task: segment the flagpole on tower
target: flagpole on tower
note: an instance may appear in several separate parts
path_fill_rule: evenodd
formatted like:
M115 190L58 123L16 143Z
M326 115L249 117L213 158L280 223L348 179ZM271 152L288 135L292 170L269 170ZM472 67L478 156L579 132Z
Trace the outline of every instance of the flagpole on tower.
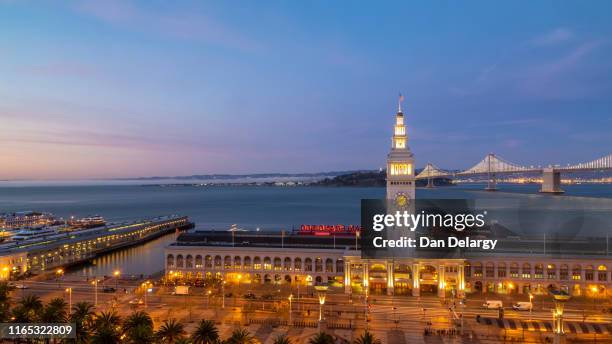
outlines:
M398 105L398 113L402 113L402 109L401 104L403 102L404 98L404 96L400 93L399 92Z

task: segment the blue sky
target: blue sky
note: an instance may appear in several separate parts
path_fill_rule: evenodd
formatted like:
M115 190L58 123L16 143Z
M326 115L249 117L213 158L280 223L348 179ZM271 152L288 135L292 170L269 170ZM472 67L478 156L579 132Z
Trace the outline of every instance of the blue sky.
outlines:
M303 172L377 168L383 166L388 149L398 91L404 94L410 144L420 167L430 161L443 168L467 168L490 152L524 165L589 161L612 152L612 19L612 3L601 1L579 2L460 2L270 1L211 2L191 1L30 1L0 0L0 154L5 162L0 179L27 178L81 178L220 173Z

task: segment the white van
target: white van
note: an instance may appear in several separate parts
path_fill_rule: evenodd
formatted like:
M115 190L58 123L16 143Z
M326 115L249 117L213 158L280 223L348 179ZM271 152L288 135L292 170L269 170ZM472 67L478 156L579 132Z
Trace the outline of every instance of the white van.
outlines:
M502 301L498 300L488 300L490 301L485 301L485 303L483 305L484 308L489 309L499 309L503 308L503 304Z
M531 302L517 302L517 303L513 305L513 309L519 311L531 311L533 306Z

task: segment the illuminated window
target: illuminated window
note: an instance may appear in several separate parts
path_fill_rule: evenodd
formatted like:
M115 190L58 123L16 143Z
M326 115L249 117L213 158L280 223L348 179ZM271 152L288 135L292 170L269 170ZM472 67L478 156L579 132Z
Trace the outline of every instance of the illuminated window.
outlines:
M401 149L406 147L406 142L404 138L395 138L395 148Z
M390 169L391 175L411 175L412 173L412 166L411 164L403 163L391 163L390 165Z
M404 136L406 132L404 126L396 126L395 129L395 135L398 136Z

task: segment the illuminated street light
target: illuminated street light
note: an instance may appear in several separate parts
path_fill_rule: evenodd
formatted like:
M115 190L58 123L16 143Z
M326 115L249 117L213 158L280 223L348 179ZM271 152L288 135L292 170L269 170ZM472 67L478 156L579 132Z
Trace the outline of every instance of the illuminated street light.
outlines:
M291 293L288 298L289 304L289 326L292 326L292 302L293 296Z
M314 287L317 292L319 301L319 331L324 331L325 329L325 323L323 315L323 307L325 303L326 299L326 294L328 290L328 286L326 285L318 285Z
M121 273L120 270L115 270L113 273L113 274L115 278L115 288L117 291L118 287L118 280Z
M571 297L567 292L563 291L551 291L553 298L555 306L553 310L553 331L555 335L553 343L556 344L561 344L565 343L566 339L564 334L563 317L564 305Z
M72 314L71 313L72 303L72 289L70 286L68 289L67 287L65 291L69 294L69 302L68 315Z
M61 288L61 278L64 272L65 271L61 268L56 270L56 274L58 283L58 287Z

